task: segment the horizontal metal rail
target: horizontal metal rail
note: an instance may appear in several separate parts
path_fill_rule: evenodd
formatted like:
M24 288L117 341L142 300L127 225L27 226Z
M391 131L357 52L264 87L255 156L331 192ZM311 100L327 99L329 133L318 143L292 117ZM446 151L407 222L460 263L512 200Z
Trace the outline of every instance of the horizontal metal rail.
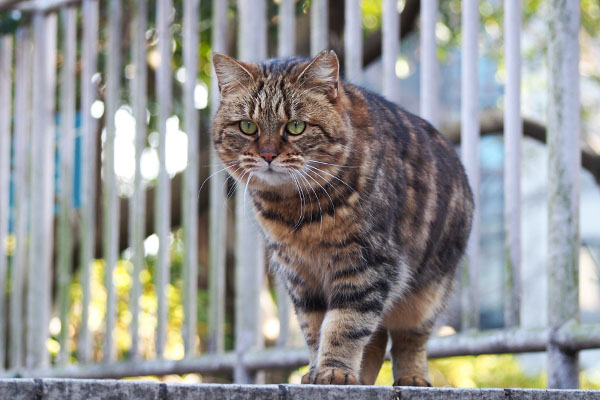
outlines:
M0 11L11 8L16 9L23 12L41 12L45 13L55 11L73 5L81 3L82 0L29 0L25 1L21 0L17 0L16 2L7 2L10 4L4 4L0 3Z
M308 364L309 358L308 351L304 348L272 348L267 350L248 352L241 358L234 352L201 355L179 360L164 360L128 361L104 364L73 365L48 369L26 370L10 370L0 374L0 378L19 377L93 378L114 378L138 376L196 373L212 374L232 371L241 362L247 370L287 368L296 368ZM544 352L550 341L550 333L546 328L534 329L521 328L509 330L494 330L479 332L461 333L449 336L432 338L428 345L428 354L431 359L456 356L490 354ZM552 338L552 343L565 350L574 351L596 348L600 347L600 324L572 324L564 325Z

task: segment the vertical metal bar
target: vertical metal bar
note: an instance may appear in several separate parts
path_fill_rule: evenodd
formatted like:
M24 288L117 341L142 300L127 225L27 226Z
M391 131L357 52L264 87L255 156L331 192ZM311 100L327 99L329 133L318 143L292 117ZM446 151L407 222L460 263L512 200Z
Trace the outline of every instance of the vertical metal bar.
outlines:
M139 358L138 348L139 344L139 302L141 290L140 274L145 265L144 250L144 243L146 204L145 191L141 171L141 155L145 145L146 138L147 76L146 53L146 40L145 35L147 23L147 0L137 0L135 19L133 24L134 38L135 43L132 47L135 75L133 85L133 111L136 122L135 149L135 164L134 191L129 203L129 213L132 219L130 234L130 246L133 250L133 266L130 309L132 317L130 328L131 340L130 357L135 360Z
M236 287L235 350L239 360L234 370L234 382L239 383L253 383L256 379L256 373L245 368L242 359L243 354L250 350L261 346L261 336L260 329L261 325L260 302L259 300L264 281L264 254L262 250L263 243L256 229L256 222L249 202L244 202L244 195L238 192L236 196ZM239 19L241 24L239 32L239 57L245 61L257 61L266 58L266 5L265 0L238 0Z
M13 48L11 35L0 37L0 369L4 368L6 353L6 329L7 325L6 316L6 301L7 257L6 244L10 211L9 197L10 187L11 136L12 82L12 56Z
M96 186L97 131L96 122L91 113L91 107L97 96L93 76L97 71L98 25L99 14L98 5L98 0L84 0L82 8L82 27L83 41L82 46L81 97L82 121L81 131L82 137L82 192L80 240L81 244L80 255L80 280L82 288L82 313L78 344L78 362L86 363L91 360L91 344L88 324L89 318L91 265L94 257L95 241Z
M295 54L295 2L292 0L283 0L280 5L279 12L279 31L278 56L283 57L290 56ZM278 281L276 283L276 295L278 315L280 326L279 336L276 343L277 347L282 347L286 346L289 338L290 320L290 309L291 305L289 300L289 296L284 285Z
M63 59L61 75L60 108L61 112L59 142L60 169L59 184L60 202L57 231L57 291L58 313L61 323L61 330L59 336L60 351L58 357L58 363L65 365L69 360L70 351L68 337L70 294L73 240L72 228L73 224L73 173L75 130L75 103L76 49L76 9L72 7L61 9L61 21L63 29Z
M106 120L106 139L103 151L103 218L102 224L103 248L105 262L105 285L107 298L106 303L105 330L103 356L105 362L114 361L116 355L113 337L116 315L116 297L113 279L113 272L118 261L119 211L115 169L114 171L115 155L115 139L116 133L115 116L119 107L121 83L121 56L120 52L122 16L121 0L111 0L109 7L107 61Z
M49 324L53 306L52 299L52 287L54 268L53 264L54 248L54 214L56 202L55 198L56 190L55 186L56 180L56 151L57 147L56 138L57 125L56 120L57 63L58 17L57 13L45 14L46 24L46 61L45 70L47 86L46 93L47 131L43 145L45 167L44 172L44 178L48 184L48 188L45 192L44 207L45 226L43 246L44 274L42 279L47 279L43 285L42 297L44 302L42 307L43 311L41 316L45 334L49 337ZM48 367L50 363L50 356L46 346L46 339L43 341L43 360L42 367Z
M279 6L278 43L278 57L285 57L295 55L295 0L282 0Z
M26 368L41 368L49 366L49 359L46 344L51 303L51 279L53 232L54 176L55 133L54 122L54 99L56 59L56 14L45 15L38 11L33 18L34 36L33 93L32 131L31 192L38 195L31 197L30 224L31 233L29 253L30 261L28 271L27 312L27 343Z
M438 13L438 0L421 0L421 18L420 41L421 60L420 83L420 115L434 126L438 126L438 73L437 48L435 34L435 29ZM465 18L463 13L463 19Z
M209 352L224 352L225 287L225 271L226 239L227 211L225 202L224 185L226 173L222 170L222 166L214 150L211 136L209 188L210 192L209 223L209 255L210 259L209 274L209 311L208 320L209 324L208 347ZM212 48L213 52L225 52L227 40L227 2L219 1L213 1L213 13ZM220 94L214 69L211 74L210 90L211 100L211 116L216 112L220 99Z
M522 133L522 124L520 110L520 42L521 20L521 2L517 0L505 0L504 5L505 58L506 72L504 127L505 156L504 161L504 208L506 261L505 276L505 326L510 327L520 326L520 301L521 295L520 272L521 259L520 206L520 149Z
M56 110L57 50L57 32L58 18L56 13L45 14L45 44L46 49L44 70L46 83L46 117L47 124L42 147L44 166L44 179L47 185L44 189L44 227L42 241L42 254L43 274L36 278L43 280L40 296L40 308L41 312L38 316L41 320L40 324L43 328L44 340L40 351L42 356L40 367L49 367L50 359L46 346L46 341L49 336L49 325L52 308L53 256L54 252L54 220L55 198L55 167L56 145L56 124L55 120Z
M197 81L198 63L199 34L197 29L199 16L199 0L186 0L184 4L184 19L183 23L184 35L184 66L186 74L184 86L185 129L188 137L188 165L184 176L183 209L184 213L183 224L185 249L183 279L184 321L182 333L186 357L193 355L196 341L197 295L198 253L197 255L198 237L198 193L199 143L199 116L194 103L194 94Z
M396 102L399 100L398 91L398 79L396 75L395 68L398 55L400 40L399 41L400 19L398 11L398 0L384 0L383 4L382 23L382 29L383 33L382 38L383 76L382 83L382 93L388 100Z
M329 47L328 38L328 0L311 0L310 10L311 26L310 39L311 37L310 50L312 57Z
M362 56L363 52L362 45L363 41L362 36L362 14L360 0L345 0L345 23L344 32L345 70L345 79L354 83L361 84L362 80Z
M39 337L43 331L38 313L38 304L36 300L37 294L42 292L41 281L33 278L42 273L43 264L37 261L42 257L41 241L38 234L43 230L43 209L44 187L45 183L43 179L43 162L40 168L41 156L41 143L46 125L45 121L40 121L45 115L45 76L43 72L45 48L44 43L44 22L43 14L37 12L33 19L33 36L34 46L33 50L32 105L32 116L30 158L30 186L29 190L30 194L35 191L40 193L36 196L30 196L30 206L29 219L30 233L28 253L26 304L26 343L25 368L31 368L39 366L41 359L39 351L42 347L43 339Z
M167 290L169 283L169 264L170 200L170 183L166 168L166 124L171 112L172 92L171 72L172 40L170 30L170 24L173 14L172 0L162 0L157 3L157 20L158 44L160 56L160 65L158 69L157 92L159 107L159 157L160 165L156 193L155 222L160 245L158 254L156 270L156 285L158 304L157 317L156 353L158 358L162 358L166 341L168 315Z
M463 312L463 329L476 329L479 323L478 288L479 243L479 118L478 55L479 12L477 0L462 0L462 9L461 92L462 96L461 113L461 155L473 194L475 205L471 235L467 248L467 263L463 265L463 294L462 298Z
M579 291L578 286L580 173L581 157L579 148L580 136L579 55L580 3L573 1L569 2L553 0L550 5L548 60L549 71L548 78L549 95L548 112L548 165L549 169L548 184L548 311L548 325L551 333L548 348L548 388L577 388L579 384L578 352L560 350L553 338L559 328L569 320L579 320Z
M13 178L15 195L15 230L16 246L14 250L11 271L10 314L10 330L9 334L10 342L9 367L14 369L23 367L23 289L24 273L27 266L27 237L28 223L27 216L29 205L29 198L28 193L29 185L28 160L30 110L31 71L31 39L30 28L22 27L17 30L16 37L15 90L15 132L14 139L15 157Z

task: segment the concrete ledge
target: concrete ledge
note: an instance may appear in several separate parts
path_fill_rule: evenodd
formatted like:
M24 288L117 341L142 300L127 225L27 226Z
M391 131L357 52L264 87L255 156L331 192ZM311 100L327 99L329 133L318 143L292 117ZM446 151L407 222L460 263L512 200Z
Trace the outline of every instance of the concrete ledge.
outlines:
M245 400L256 399L291 400L300 399L327 399L331 400L360 399L393 400L406 399L493 399L600 399L600 391L516 389L471 389L423 388L368 386L279 385L250 385L196 384L192 385L134 381L102 380L47 379L1 379L0 384L0 399L83 399L87 400L106 399L156 399L160 400L175 399L201 399L212 400L235 399Z

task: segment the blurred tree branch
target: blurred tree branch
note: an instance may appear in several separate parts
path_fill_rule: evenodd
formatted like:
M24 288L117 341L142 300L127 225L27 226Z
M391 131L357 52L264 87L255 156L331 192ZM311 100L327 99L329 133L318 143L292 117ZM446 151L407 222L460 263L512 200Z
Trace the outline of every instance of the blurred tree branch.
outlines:
M492 110L481 113L480 124L480 131L482 136L487 135L501 133L504 131L503 113L499 110ZM594 177L597 183L600 184L600 154L585 148L581 148L581 155L582 167L589 171ZM546 127L542 124L528 118L523 118L523 135L544 143L546 142ZM456 144L460 143L460 123L452 123L442 126L440 130L452 143Z

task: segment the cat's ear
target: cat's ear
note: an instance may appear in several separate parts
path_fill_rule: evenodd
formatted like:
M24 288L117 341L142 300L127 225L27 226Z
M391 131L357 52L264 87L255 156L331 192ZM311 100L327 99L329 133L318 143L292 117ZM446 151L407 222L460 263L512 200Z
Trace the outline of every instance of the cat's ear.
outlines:
M334 51L324 50L311 60L298 77L298 83L304 88L313 88L316 90L324 90L333 98L337 98L339 89L339 62L337 56Z
M220 91L222 95L230 93L240 89L247 89L250 84L254 82L254 78L252 74L252 69L251 65L238 61L222 53L214 53L212 57L213 64L217 78Z

